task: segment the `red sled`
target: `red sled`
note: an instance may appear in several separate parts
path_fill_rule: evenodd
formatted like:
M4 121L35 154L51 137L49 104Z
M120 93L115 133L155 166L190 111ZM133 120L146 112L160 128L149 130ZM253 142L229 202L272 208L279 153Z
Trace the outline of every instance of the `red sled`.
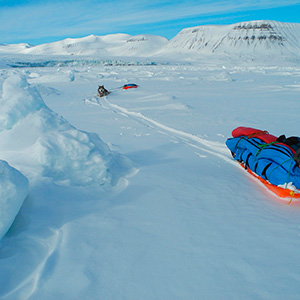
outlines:
M123 86L123 89L128 90L126 89L136 88L139 86L135 84L127 84Z
M246 167L241 163L239 162L240 165L251 175L256 179L260 181L267 189L282 199L288 202L287 204L290 204L293 200L300 201L300 190L295 190L295 191L290 189L277 186L274 185L265 180L256 174L248 168L244 168Z

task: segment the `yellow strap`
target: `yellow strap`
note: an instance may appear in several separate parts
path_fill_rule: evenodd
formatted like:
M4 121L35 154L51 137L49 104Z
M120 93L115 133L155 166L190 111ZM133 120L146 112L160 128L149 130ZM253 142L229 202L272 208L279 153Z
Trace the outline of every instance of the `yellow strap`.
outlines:
M294 194L295 194L294 191L292 191L290 192L291 198L290 200L287 204L289 205L292 201Z

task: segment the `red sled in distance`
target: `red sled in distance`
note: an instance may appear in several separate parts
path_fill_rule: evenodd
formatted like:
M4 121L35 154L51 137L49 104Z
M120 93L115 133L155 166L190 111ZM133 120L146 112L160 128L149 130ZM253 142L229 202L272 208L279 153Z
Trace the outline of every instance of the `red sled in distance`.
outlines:
M127 84L123 86L122 89L127 90L127 89L136 88L139 86L135 84Z

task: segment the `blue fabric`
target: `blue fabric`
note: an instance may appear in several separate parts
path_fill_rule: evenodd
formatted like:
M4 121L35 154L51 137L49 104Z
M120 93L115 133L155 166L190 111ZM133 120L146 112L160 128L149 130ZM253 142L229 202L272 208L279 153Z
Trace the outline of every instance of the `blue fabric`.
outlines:
M233 154L234 159L243 163L255 173L272 184L277 186L286 184L291 182L297 189L300 189L300 169L293 157L294 155L289 148L281 144L267 144L258 138L248 138L244 136L240 136L242 137L230 138L225 142L227 146Z
M137 87L137 85L135 84L126 84L122 87Z

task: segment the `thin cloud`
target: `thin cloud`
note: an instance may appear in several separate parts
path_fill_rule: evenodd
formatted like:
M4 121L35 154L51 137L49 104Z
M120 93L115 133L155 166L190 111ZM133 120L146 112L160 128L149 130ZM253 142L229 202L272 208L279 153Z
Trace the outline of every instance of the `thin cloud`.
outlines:
M129 0L124 3L118 0L108 2L91 0L81 1L55 1L47 2L38 0L29 3L15 6L2 6L5 1L0 2L0 11L1 27L0 32L1 42L10 42L14 40L31 40L43 37L48 38L74 36L81 36L93 33L98 34L107 34L113 32L126 32L126 30L135 27L140 28L164 22L172 22L179 20L192 18L215 17L219 15L238 13L243 13L250 10L256 10L300 4L300 1L294 0L287 0L283 4L281 0L255 1L201 1L185 1L181 0L167 1L145 1Z

